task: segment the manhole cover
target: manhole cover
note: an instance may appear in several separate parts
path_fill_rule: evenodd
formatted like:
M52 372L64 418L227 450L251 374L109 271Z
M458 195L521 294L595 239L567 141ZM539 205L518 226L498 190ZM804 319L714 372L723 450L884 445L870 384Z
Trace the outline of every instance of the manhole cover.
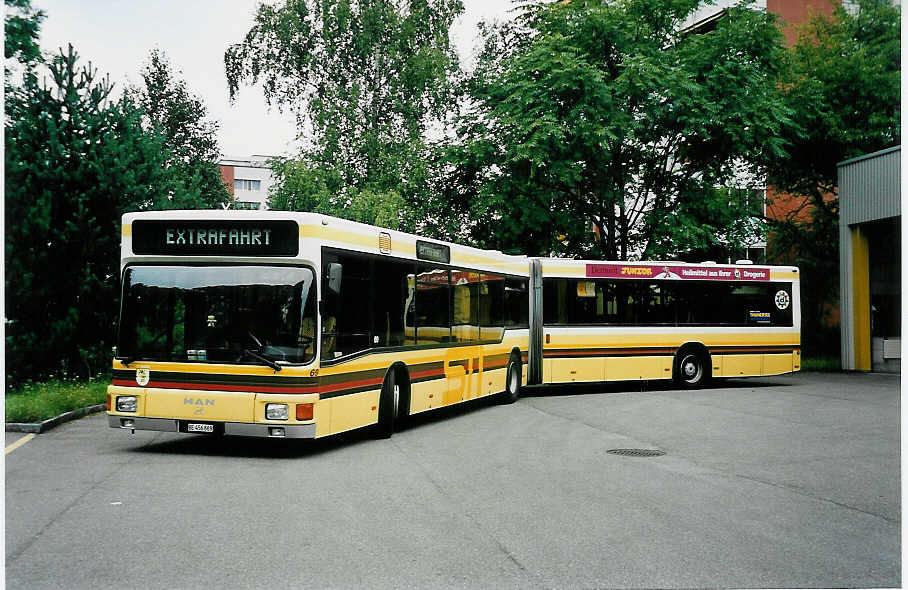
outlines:
M657 449L611 449L606 452L615 455L635 457L652 457L665 455L664 451Z

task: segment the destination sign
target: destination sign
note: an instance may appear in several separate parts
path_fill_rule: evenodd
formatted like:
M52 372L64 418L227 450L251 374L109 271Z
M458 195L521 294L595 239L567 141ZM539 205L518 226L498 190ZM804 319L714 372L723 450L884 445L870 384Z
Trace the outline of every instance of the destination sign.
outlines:
M201 221L137 220L132 223L132 249L137 254L184 255L296 256L299 250L299 230L296 222L288 220L215 220Z
M450 263L450 247L446 245L432 243L420 240L416 240L416 251L418 259L442 263Z
M768 268L748 268L705 265L698 266L662 265L610 264L586 264L586 276L600 278L641 278L687 280L764 281L770 281L770 273Z

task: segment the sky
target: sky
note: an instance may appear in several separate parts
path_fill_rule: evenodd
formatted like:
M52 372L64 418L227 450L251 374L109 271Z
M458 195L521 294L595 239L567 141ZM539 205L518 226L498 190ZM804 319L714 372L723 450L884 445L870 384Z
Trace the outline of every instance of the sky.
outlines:
M139 73L152 48L159 48L166 53L174 67L180 71L191 92L201 97L208 109L209 118L220 123L219 142L224 157L246 158L252 155L288 155L294 153L296 129L293 115L267 107L260 87L242 87L234 104L230 105L223 62L224 51L229 45L240 41L251 26L255 9L261 0L225 0L221 1L167 0L144 2L133 0L32 0L32 5L44 11L47 16L42 26L40 43L43 50L53 52L71 42L82 60L91 61L101 74L108 74L117 87L140 82ZM507 19L512 7L512 0L464 0L465 10L452 27L452 37L463 62L469 63L475 47L476 25L480 20Z

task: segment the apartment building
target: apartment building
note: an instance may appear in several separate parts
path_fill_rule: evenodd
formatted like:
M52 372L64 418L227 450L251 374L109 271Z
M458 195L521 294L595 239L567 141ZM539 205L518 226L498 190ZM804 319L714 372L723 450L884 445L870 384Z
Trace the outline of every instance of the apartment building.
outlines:
M253 155L247 158L226 158L219 161L221 176L234 200L230 208L237 209L248 209L261 210L268 209L268 192L274 181L271 169L268 162L276 156L262 155Z

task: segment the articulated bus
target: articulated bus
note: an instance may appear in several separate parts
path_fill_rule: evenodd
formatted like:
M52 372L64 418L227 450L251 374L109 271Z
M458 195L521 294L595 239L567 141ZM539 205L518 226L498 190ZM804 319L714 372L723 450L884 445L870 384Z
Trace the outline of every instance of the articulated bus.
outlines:
M669 263L622 263L530 258L477 249L312 213L241 211L172 211L127 214L123 216L121 254L122 292L118 339L107 403L111 428L285 438L317 438L367 426L385 438L408 416L486 396L515 402L523 385L670 378L687 387L700 387L712 377L782 374L800 369L799 275L794 267Z

